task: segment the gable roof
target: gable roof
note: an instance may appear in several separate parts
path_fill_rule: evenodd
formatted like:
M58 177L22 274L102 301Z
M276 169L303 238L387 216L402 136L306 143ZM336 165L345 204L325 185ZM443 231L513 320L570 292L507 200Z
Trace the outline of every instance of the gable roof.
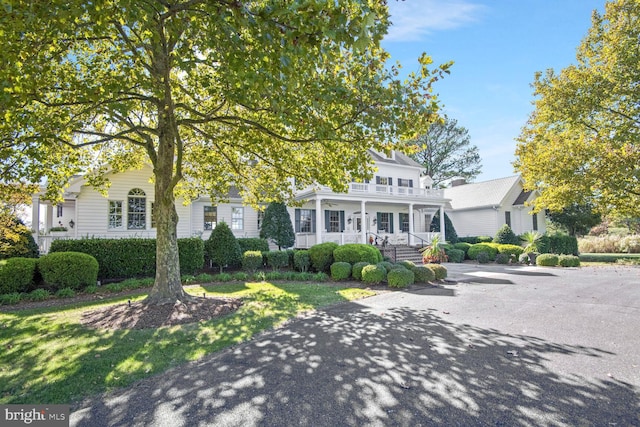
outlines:
M497 206L503 204L505 198L514 187L522 178L518 175L481 182L466 184L444 189L444 194L445 198L450 199L450 205L453 210L469 209L484 207Z
M373 150L368 150L369 154L376 163L383 163L414 167L423 169L423 166L408 156L398 151L394 151L394 158L383 157L378 153Z

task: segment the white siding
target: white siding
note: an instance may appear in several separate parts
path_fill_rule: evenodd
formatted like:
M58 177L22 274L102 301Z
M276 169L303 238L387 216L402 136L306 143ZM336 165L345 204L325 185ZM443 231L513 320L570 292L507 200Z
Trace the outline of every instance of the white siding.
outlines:
M446 212L453 224L457 234L460 237L488 235L489 236L494 236L497 230L504 222L504 212L488 208L468 211ZM498 225L498 216L500 216L502 223Z

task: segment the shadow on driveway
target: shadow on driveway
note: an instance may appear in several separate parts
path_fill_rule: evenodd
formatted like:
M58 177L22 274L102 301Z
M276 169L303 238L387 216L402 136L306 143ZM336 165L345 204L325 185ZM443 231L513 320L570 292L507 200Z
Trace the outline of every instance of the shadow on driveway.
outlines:
M292 322L285 327L217 355L142 381L110 396L88 400L72 415L71 426L159 426L302 425L325 426L396 425L409 426L432 425L619 425L640 425L638 393L632 385L614 379L598 380L551 372L545 363L551 356L600 358L612 354L595 348L560 344L529 336L506 335L495 330L450 323L442 319L432 310L410 310L402 308L381 311L356 303L345 303Z

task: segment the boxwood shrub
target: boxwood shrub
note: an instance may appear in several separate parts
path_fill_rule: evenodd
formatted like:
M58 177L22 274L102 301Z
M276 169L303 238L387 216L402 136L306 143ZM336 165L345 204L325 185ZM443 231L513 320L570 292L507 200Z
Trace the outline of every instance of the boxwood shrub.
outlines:
M339 245L333 242L326 242L324 243L317 244L308 249L309 256L311 261L311 265L316 271L321 272L325 272L329 271L331 265L334 261L333 252Z
M310 259L309 254L307 250L296 250L294 253L294 268L301 272L308 272L310 265Z
M242 266L243 270L248 272L253 273L257 270L263 267L263 260L262 251L248 250L243 253Z
M387 271L383 265L382 267L379 263L374 265L367 265L362 268L362 281L365 283L374 284L378 284L386 280Z
M289 254L285 251L268 251L267 254L267 264L272 267L273 271L278 271L280 268L289 266Z
M394 264L388 261L381 261L383 262L379 262L376 264L382 267L388 272L393 268Z
M510 244L499 244L495 246L498 251L499 254L514 255L519 258L519 255L523 253L524 249L522 246Z
M487 255L490 260L494 260L498 252L497 248L489 244L483 243L479 243L473 245L469 248L468 253L469 258L473 260L477 260L478 254L483 252L487 254Z
M36 274L36 267L38 262L38 258L28 258L17 257L10 258L0 263L0 294L9 294L17 292L26 292L34 286Z
M445 267L440 264L428 264L424 266L430 269L433 271L436 280L442 280L446 278L447 276L447 271L446 267Z
M415 283L426 283L431 282L435 280L435 275L434 271L430 268L423 266L417 266L412 270L414 273L414 279Z
M448 258L449 262L457 263L461 263L463 262L465 258L465 254L464 250L462 250L453 248L445 251Z
M270 250L268 242L266 239L258 238L237 238L237 241L243 254L247 251L254 251L267 252Z
M69 288L74 289L79 289L96 283L98 276L98 272L99 266L97 261L93 256L78 252L54 252L41 257L38 262L38 268L45 283L55 289Z
M469 249L472 245L471 243L463 242L459 242L453 245L454 249L463 250L465 254L465 257L467 257L467 253Z
M382 261L383 259L382 255L377 247L371 245L354 243L355 244L347 244L337 247L333 252L334 260L337 262L347 262L351 264L354 264L358 262L367 262L371 264L375 264Z
M395 268L388 272L387 276L387 280L389 287L396 288L405 288L410 285L414 283L415 276L413 272L403 267Z
M576 267L580 266L580 259L578 256L572 255L560 255L558 259L558 264L563 267Z
M540 254L540 255L536 257L536 264L539 266L557 266L559 261L559 259L558 255L554 254Z
M510 257L508 254L504 253L500 253L496 256L495 261L498 264L508 264L510 259Z
M331 276L333 280L343 280L347 279L351 276L352 268L351 264L347 262L334 262L330 268L331 272Z
M362 269L367 265L372 265L366 262L358 262L353 265L352 270L352 277L357 280L360 281L362 280Z
M416 266L416 265L413 261L407 260L403 260L399 262L398 261L397 265L401 265L410 270L413 270Z

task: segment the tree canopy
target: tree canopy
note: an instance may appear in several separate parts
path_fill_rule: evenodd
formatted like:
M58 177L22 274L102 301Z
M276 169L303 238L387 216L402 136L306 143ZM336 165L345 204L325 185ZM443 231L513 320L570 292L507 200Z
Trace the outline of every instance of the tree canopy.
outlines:
M416 161L424 166L424 173L432 178L434 186L438 187L444 182L455 177L462 177L469 181L475 179L481 171L481 161L477 146L471 145L469 133L467 129L459 125L455 119L444 117L443 121L437 121L429 127L428 131L411 142L415 152L411 155Z
M540 190L540 195L535 201L535 209L547 208L552 211L559 211L573 204L591 203L602 213L615 213L631 216L640 216L640 105L640 51L638 41L640 37L640 3L636 0L615 0L607 3L603 16L594 11L590 30L578 48L577 63L557 72L537 73L534 83L535 109L518 139L515 167L525 178L527 190Z
M318 183L342 192L353 179L366 179L373 174L366 150L404 149L404 140L424 131L435 116L439 106L430 86L448 70L449 63L429 70L431 60L426 54L419 58L419 70L401 81L397 66L387 67L389 56L379 45L390 23L386 2L359 0L332 2L276 0L231 1L227 0L119 0L87 2L83 0L17 1L4 5L0 20L0 59L4 67L0 87L0 154L3 172L0 185L20 181L34 185L46 180L46 197L57 200L72 174L85 173L91 184L107 191L106 172L125 171L150 162L154 171L157 254L156 282L148 301L163 302L186 298L180 282L176 234L176 196L188 201L204 193L219 201L225 200L230 185L237 183L244 198L250 204L287 200L295 189Z
M550 221L566 229L570 236L587 234L591 228L601 223L602 221L602 216L598 213L594 211L592 206L588 204L583 205L573 204L557 212L549 212L548 216Z

